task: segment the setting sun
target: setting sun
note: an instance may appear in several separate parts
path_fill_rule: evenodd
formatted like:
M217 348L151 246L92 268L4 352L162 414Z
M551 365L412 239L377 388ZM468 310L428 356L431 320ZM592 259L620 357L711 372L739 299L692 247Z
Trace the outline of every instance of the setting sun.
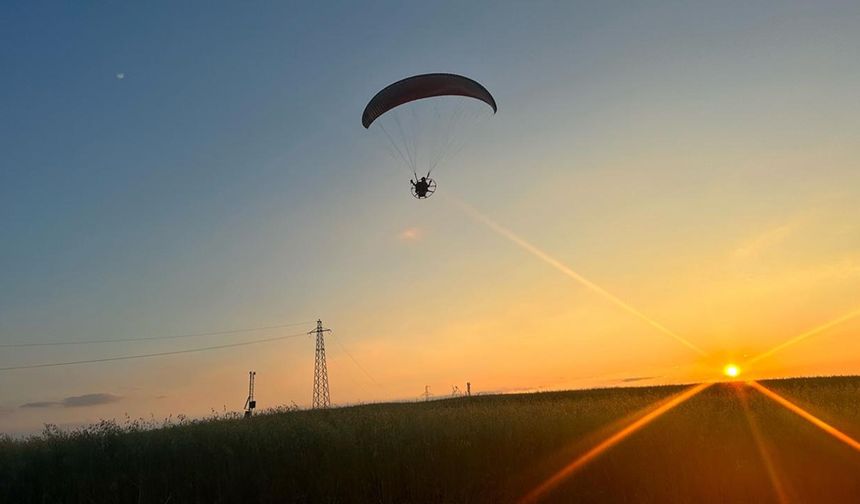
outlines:
M723 372L726 376L734 378L740 374L740 369L737 365L733 364L728 364L724 367Z

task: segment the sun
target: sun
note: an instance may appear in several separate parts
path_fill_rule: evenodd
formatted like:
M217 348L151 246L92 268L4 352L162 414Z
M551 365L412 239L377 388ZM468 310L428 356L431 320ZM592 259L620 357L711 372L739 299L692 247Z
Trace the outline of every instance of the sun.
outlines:
M737 365L731 363L726 365L723 369L723 373L727 376L733 378L738 377L741 371Z

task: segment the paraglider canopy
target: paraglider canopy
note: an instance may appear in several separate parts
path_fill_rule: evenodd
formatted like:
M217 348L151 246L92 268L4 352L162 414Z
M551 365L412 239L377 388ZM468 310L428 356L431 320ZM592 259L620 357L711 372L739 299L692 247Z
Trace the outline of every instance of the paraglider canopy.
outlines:
M367 129L379 117L395 107L417 100L440 96L463 96L477 99L484 102L492 108L494 114L498 110L495 100L489 91L482 85L476 81L463 76L447 73L431 73L409 77L389 85L377 93L367 105L362 115L362 125Z
M375 134L382 135L393 158L401 160L413 175L412 194L419 199L426 199L436 191L436 182L430 177L434 169L445 160L454 156L464 145L469 135L465 134L482 120L495 114L497 110L495 99L484 86L472 79L451 73L431 73L408 77L387 86L373 96L366 106L362 115L362 125Z

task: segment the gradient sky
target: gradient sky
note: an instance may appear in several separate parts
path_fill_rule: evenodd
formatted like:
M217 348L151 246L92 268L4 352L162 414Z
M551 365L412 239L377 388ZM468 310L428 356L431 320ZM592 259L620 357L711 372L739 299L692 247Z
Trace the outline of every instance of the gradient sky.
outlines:
M427 384L439 396L470 380L478 392L685 382L713 378L727 360L742 361L860 307L860 3L849 2L606 2L329 2L299 7L282 2L205 2L4 2L0 13L0 343L147 337L323 320L334 331L328 342L332 401L338 404L417 397ZM259 405L310 404L314 341L302 337L227 350L88 365L0 372L0 432L29 432L48 422L72 426L101 418L150 417L242 409L248 369L257 370ZM360 113L372 93L398 78L434 70L467 74L492 89L500 112L480 126L459 156L438 170L439 196L418 203L408 195L408 177L360 125ZM860 319L851 319L756 363L748 377L860 373ZM0 348L0 367L185 349L278 336L312 328L311 323L294 328L176 340L37 348ZM693 352L498 233L460 206L461 201L703 349L709 357Z

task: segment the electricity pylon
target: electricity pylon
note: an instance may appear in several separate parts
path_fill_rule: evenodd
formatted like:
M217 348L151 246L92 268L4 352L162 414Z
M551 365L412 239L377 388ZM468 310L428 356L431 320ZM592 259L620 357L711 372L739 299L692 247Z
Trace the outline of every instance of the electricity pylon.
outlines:
M318 320L316 329L307 334L316 334L316 343L314 373L314 378L312 408L316 409L321 408L328 408L330 405L330 399L327 369L325 351L324 333L331 330L323 327L321 320Z

